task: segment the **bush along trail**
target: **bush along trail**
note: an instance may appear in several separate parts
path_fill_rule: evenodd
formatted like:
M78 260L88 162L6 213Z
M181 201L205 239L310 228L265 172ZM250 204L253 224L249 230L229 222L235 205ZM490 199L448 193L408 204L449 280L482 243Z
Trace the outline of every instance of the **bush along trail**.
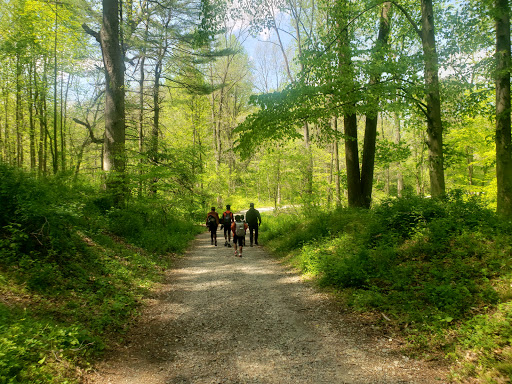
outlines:
M510 222L504 221L488 210L478 198L455 192L439 200L410 197L385 201L371 210L340 209L327 213L316 210L265 218L266 227L262 231L262 239L272 250L322 286L334 291L346 308L362 318L367 318L377 329L402 341L404 353L409 356L446 362L451 365L449 379L455 382L486 383L503 383L512 381L512 276L511 272L512 226Z
M76 186L72 189L57 181L42 181L0 164L0 383L76 383L85 374L94 360L101 357L107 347L115 341L123 340L126 331L139 311L141 300L155 282L159 281L176 253L182 252L201 229L184 219L186 215L163 201L147 200L132 201L126 208L112 209L109 197L98 194L95 189Z
M88 383L102 384L113 383L153 384L160 383L312 383L369 383L446 383L447 372L434 363L415 361L402 354L397 340L365 324L359 323L328 295L304 283L296 272L273 259L260 247L245 247L243 258L235 257L232 248L211 246L208 233L199 236L190 250L166 275L166 280L148 297L148 305L128 336L126 344L113 351L88 377Z
M265 213L259 239L266 247L245 247L243 258L234 258L232 248L211 246L205 229L193 223L204 219L204 212L188 213L183 202L152 198L136 198L114 209L111 198L87 186L69 185L59 180L41 180L0 164L0 383L289 383L503 383L512 380L512 275L511 270L512 225L485 208L478 199L455 193L439 200L410 197L385 201L370 210L339 209L326 212L317 208ZM184 257L180 257L196 235L200 234Z

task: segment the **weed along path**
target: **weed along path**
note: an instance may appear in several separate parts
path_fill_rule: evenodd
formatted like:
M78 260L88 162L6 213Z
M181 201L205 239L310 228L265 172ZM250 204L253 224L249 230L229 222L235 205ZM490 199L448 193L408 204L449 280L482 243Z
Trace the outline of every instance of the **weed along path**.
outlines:
M268 256L262 247L244 247L243 258L235 257L233 248L224 247L221 240L217 248L210 245L209 234L201 234L195 241L193 246L185 256L177 260L173 269L168 272L165 282L155 289L140 319L127 337L127 344L112 351L85 379L85 383L106 384L302 384L341 383L350 384L447 383L446 370L401 356L392 338L348 319L342 308L327 296L302 281L295 273Z

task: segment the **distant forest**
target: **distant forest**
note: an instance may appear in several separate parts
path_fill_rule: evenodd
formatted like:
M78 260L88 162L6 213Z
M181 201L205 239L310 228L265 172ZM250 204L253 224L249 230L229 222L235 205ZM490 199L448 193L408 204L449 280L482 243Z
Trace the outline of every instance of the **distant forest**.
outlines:
M190 0L168 1L70 1L4 0L1 5L0 22L0 159L7 164L29 170L42 177L58 176L73 182L92 184L112 191L118 204L130 196L160 195L174 202L201 210L212 203L223 204L236 198L274 205L312 203L330 207L339 206L366 207L389 196L413 195L439 197L454 189L483 197L489 206L506 216L512 216L512 159L510 104L510 6L507 0L335 1L284 0L256 1Z

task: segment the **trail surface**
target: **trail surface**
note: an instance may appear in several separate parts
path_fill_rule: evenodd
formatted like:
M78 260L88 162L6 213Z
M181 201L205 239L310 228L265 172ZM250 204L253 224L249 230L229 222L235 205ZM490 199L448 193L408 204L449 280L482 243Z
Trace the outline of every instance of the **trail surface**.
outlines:
M84 381L93 384L286 384L394 384L403 383L418 384L447 383L446 371L427 363L411 360L401 355L393 340L379 332L349 320L343 309L325 294L302 282L299 276L267 255L262 247L245 247L242 258L234 257L233 248L224 247L221 240L217 248L210 245L209 234L201 234L195 241L193 246L183 258L177 260L174 268L168 272L165 283L156 288L138 323L132 329L127 345L115 349Z

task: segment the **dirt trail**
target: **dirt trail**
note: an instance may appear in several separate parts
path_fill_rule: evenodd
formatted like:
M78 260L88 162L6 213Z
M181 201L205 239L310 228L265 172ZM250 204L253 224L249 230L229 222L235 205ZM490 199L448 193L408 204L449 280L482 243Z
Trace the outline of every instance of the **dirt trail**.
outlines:
M168 272L166 282L158 287L150 298L139 323L128 337L129 344L114 351L86 379L86 383L103 384L243 384L301 384L339 383L350 384L447 383L445 371L425 363L411 360L399 354L388 338L348 321L340 308L326 295L302 282L299 276L268 256L261 247L244 247L243 258L234 257L232 248L224 247L221 240L217 248L210 245L209 234L201 234L195 241L193 246L184 258L177 260L174 268Z

